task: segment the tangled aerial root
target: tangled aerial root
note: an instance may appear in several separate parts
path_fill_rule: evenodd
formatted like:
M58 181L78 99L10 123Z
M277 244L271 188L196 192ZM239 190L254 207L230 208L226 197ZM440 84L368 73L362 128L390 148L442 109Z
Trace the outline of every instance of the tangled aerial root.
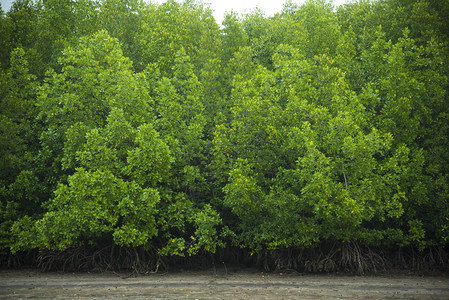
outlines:
M445 272L449 271L449 253L442 247L430 248L420 252L413 248L398 248L394 249L376 248L371 248L366 246L362 246L356 242L351 242L343 244L325 245L311 249L289 249L274 251L268 251L258 255L253 264L268 271L296 272L307 273L319 273L324 272L329 273L342 272L361 275L383 272L388 272L394 270L404 270L420 272Z
M300 250L288 250L285 252L275 252L270 255L271 260L274 260L274 265L265 264L265 269L280 270L294 270L298 272L316 273L319 272L346 272L359 274L370 273L375 273L379 271L385 271L387 268L387 260L381 251L374 251L367 247L362 247L356 243L347 243L338 246L336 245L329 247L324 246L312 249Z
M205 251L193 257L163 257L154 249L147 250L142 247L134 248L128 248L111 245L100 248L81 247L60 251L29 252L16 254L0 252L0 266L7 268L17 268L21 266L32 266L37 267L44 271L110 271L119 274L147 274L177 269L201 269L219 266L223 266L227 272L226 265L240 268L249 267L255 267L270 271L274 271L302 273L317 273L324 272L329 273L342 272L354 274L362 274L384 272L395 270L405 270L415 272L449 272L449 254L444 247L435 247L420 251L410 247L390 249L382 248L372 248L361 245L355 242L340 244L323 244L318 247L310 249L288 249L272 251L263 251L253 255L248 249L232 248L219 249L215 255Z
M57 270L68 271L85 271L89 270L94 271L130 272L138 274L146 274L150 272L158 272L159 270L166 269L166 265L162 257L155 251L151 251L140 248L127 248L110 245L100 249L78 248L70 249L63 251L46 251L39 254L36 259L37 265L43 271Z

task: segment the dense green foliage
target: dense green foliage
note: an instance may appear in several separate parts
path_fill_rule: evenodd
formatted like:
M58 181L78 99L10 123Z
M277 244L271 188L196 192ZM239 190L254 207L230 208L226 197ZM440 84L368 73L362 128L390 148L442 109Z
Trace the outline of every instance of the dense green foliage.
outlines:
M414 247L421 250L449 244L449 64L448 1L362 0L336 8L322 0L311 0L300 6L287 1L281 13L268 18L259 9L242 16L229 12L221 26L216 23L209 8L198 1L175 2L171 0L159 5L138 0L38 0L16 0L8 13L0 12L0 250L62 250L88 245L94 247L109 245L150 248L163 256L191 256L201 251L213 253L220 247L236 246L254 253L275 250L312 248L324 242L384 247Z

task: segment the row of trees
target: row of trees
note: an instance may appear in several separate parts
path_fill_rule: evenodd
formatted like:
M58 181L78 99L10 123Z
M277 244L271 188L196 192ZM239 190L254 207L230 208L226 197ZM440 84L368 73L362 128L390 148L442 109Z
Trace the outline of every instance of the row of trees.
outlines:
M233 245L255 254L270 250L314 248L321 243L356 243L364 246L429 248L449 245L449 174L448 27L449 1L362 0L336 8L330 3L312 0L300 6L288 1L280 13L268 18L259 9L242 16L229 12L220 28L208 7L197 1L150 3L138 0L16 0L9 12L0 14L0 198L0 248L14 252L31 249L60 250L85 246L115 245L153 249L163 256L183 256Z

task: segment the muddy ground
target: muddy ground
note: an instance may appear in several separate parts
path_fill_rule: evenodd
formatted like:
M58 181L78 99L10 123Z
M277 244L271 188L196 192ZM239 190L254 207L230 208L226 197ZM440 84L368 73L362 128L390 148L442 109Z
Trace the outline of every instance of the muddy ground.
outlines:
M43 273L33 270L10 271L6 270L0 271L0 299L40 299L44 298L61 299L218 299L403 299L449 299L449 276L421 276L395 275L373 276L317 275L306 275L295 273L267 273L254 270L243 270L233 271L225 268L206 271L191 271L151 274L138 276L127 274L101 273Z

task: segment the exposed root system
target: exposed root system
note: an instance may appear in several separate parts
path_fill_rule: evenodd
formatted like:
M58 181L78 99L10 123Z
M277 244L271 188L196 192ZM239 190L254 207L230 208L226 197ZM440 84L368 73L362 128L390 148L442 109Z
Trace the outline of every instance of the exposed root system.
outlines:
M289 273L329 273L342 272L354 274L368 274L398 270L405 270L419 272L449 272L449 253L442 247L432 248L422 251L411 248L386 249L361 246L355 242L337 245L322 245L316 248L303 250L291 249L272 251L267 251L252 255L245 249L232 248L220 249L216 254L202 253L193 257L162 257L154 250L147 250L143 248L127 248L111 245L98 249L92 249L87 247L71 249L64 251L46 251L38 253L27 252L13 255L9 253L1 253L0 257L1 267L10 268L17 268L23 266L32 266L37 267L44 271L111 271L126 277L138 274L145 274L161 272L176 269L198 269L223 266L226 271L244 267L255 267L270 271Z
M140 274L152 272L156 272L167 269L164 259L154 251L148 250L141 248L127 248L112 245L94 250L87 248L82 248L70 249L62 252L52 251L41 252L36 258L37 266L44 271L54 270L71 271L84 271L88 270L97 271L132 272L131 274Z

